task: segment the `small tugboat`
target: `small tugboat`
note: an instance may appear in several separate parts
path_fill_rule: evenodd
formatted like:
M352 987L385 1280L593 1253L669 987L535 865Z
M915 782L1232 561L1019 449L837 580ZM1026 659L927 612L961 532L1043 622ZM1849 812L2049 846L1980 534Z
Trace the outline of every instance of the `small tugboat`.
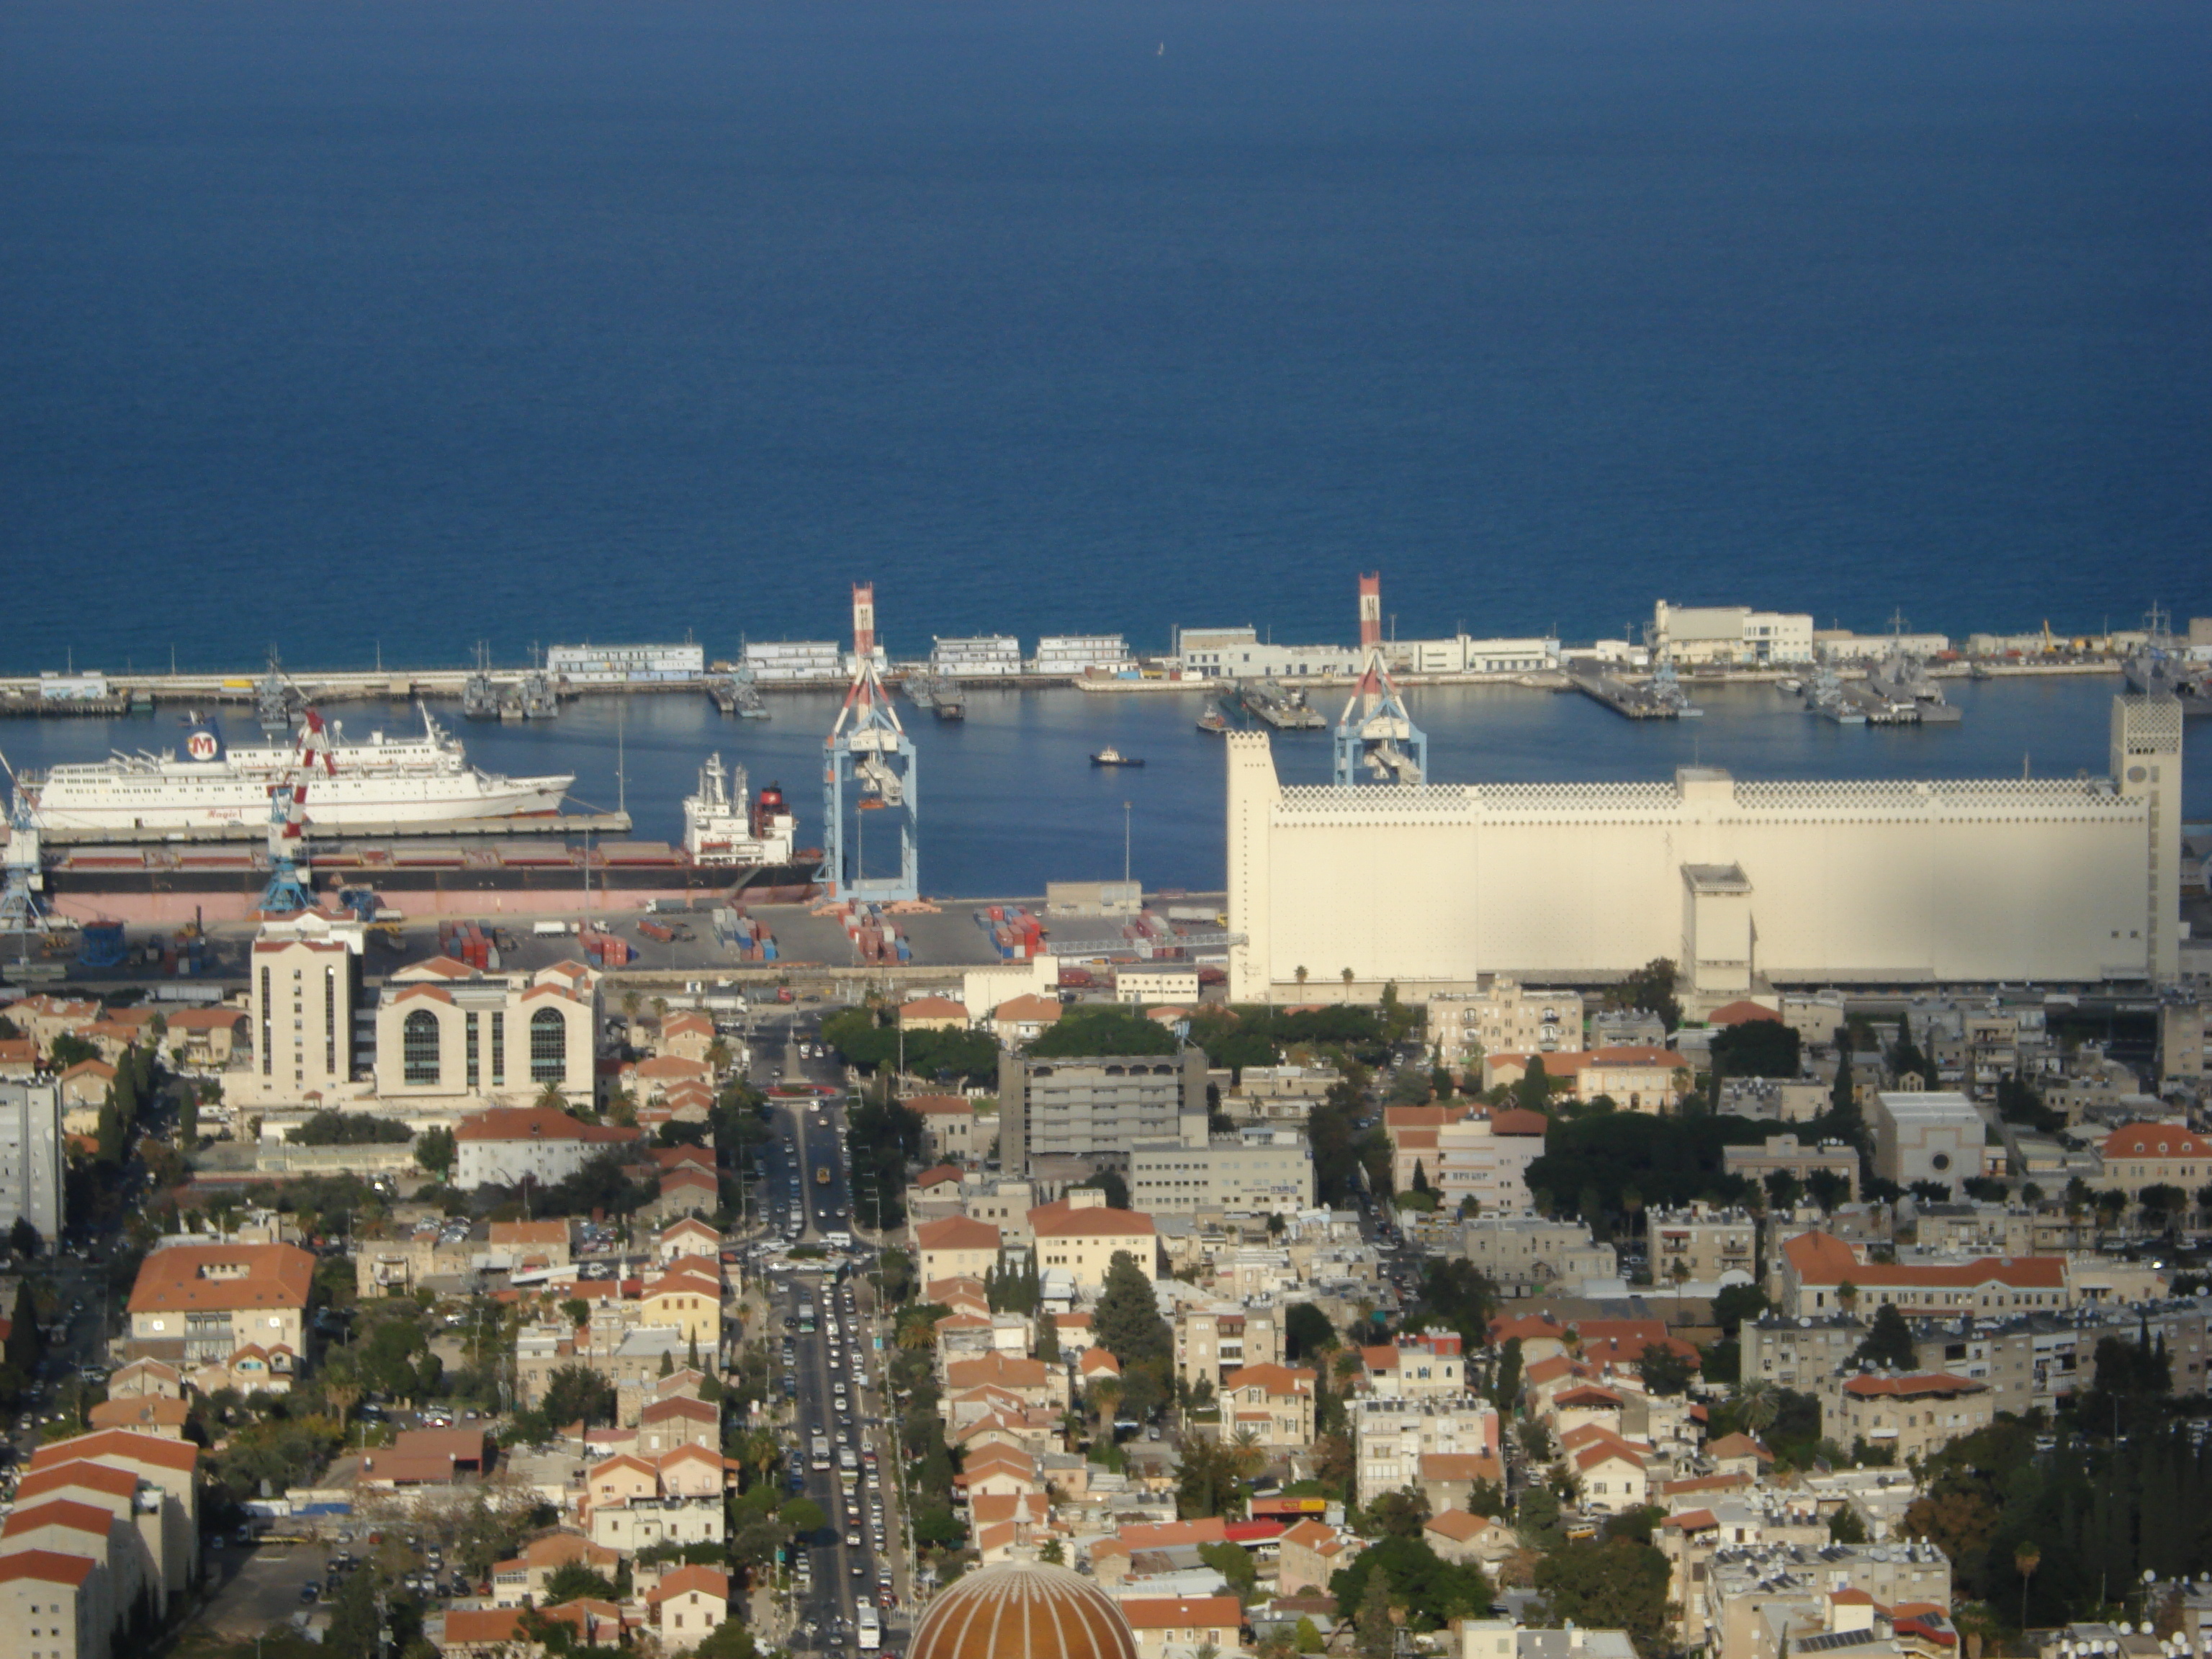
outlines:
M1129 768L1142 768L1146 763L1142 758L1126 757L1110 745L1091 754L1090 762L1095 767Z
M1218 704L1209 701L1196 720L1197 730L1204 733L1216 735L1223 734L1231 729L1231 723Z

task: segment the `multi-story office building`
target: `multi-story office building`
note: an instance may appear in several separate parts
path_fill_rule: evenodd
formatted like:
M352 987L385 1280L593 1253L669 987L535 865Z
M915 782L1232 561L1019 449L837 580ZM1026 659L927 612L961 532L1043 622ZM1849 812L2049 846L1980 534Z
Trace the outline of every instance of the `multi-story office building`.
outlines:
M1099 1056L1038 1059L1009 1052L1000 1056L1000 1164L1011 1175L1029 1175L1041 1158L1062 1157L1125 1170L1136 1145L1170 1143L1198 1150L1208 1146L1206 1055L1194 1047L1176 1056Z
M3 1236L20 1221L27 1221L49 1245L58 1239L65 1222L61 1091L57 1079L41 1076L26 1079L0 1079L0 1236Z

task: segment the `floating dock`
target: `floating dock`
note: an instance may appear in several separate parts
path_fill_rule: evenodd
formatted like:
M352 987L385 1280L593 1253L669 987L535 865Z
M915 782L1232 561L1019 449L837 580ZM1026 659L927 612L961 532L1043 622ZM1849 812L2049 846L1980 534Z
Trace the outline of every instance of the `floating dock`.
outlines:
M1700 717L1704 711L1689 702L1672 679L1633 683L1607 673L1574 672L1567 677L1573 688L1626 718L1638 720Z
M1237 694L1243 707L1256 719L1279 730L1320 730L1328 725L1323 716L1308 704L1304 690L1290 690L1272 680L1240 681Z

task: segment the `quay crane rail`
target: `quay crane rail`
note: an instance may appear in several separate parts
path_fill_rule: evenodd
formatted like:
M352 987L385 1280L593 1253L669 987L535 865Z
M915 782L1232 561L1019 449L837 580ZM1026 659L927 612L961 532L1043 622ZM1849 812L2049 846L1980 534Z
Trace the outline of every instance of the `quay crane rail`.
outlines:
M1376 780L1409 787L1419 787L1426 774L1426 737L1414 724L1389 672L1382 651L1379 573L1359 577L1358 611L1363 659L1361 678L1337 723L1334 734L1334 783L1346 787L1358 781L1362 764Z
M850 687L825 744L823 860L818 878L832 899L885 902L918 900L918 808L915 745L903 729L877 665L873 584L853 585L854 669ZM875 811L894 813L900 842L900 868L897 875L869 878L862 864L865 815ZM847 803L852 795L851 845L848 846Z

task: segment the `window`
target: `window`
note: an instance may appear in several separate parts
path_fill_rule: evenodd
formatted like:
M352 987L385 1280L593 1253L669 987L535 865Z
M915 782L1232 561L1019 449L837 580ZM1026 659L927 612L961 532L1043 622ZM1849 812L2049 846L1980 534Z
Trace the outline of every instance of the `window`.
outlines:
M505 1072L504 1012L495 1010L490 1016L490 1071L492 1085L497 1087L505 1085Z
M556 1009L542 1009L531 1017L530 1030L531 1081L559 1084L567 1079L567 1031L565 1020Z
M437 1017L429 1011L419 1009L407 1015L403 1027L403 1078L405 1084L434 1085L441 1081L441 1036Z
M479 1081L479 1016L475 1011L469 1011L465 1017L465 1054L466 1086L472 1091L477 1088Z

